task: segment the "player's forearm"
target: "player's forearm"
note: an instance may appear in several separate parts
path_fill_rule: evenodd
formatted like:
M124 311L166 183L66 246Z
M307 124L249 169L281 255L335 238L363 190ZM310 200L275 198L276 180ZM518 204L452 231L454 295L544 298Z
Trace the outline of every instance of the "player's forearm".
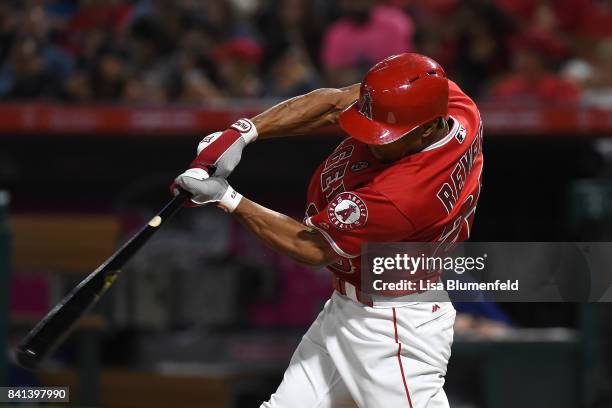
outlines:
M247 199L243 198L233 213L244 226L260 238L266 245L304 265L313 266L325 266L335 261L336 256L331 251L320 234L314 231L295 220L287 216L264 207Z
M298 96L278 104L251 119L256 126L259 139L263 139L284 136L307 134L311 131L324 126L336 123L340 113L359 97L359 83L342 89L321 88L304 95Z

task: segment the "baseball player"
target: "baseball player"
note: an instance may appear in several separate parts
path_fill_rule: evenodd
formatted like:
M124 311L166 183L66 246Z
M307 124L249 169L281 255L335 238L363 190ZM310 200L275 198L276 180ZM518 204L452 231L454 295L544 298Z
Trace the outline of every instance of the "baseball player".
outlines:
M341 89L321 89L280 103L250 120L242 118L228 129L205 137L198 147L198 155L189 169L175 179L175 184L191 192L193 205L215 203L236 218L270 247L302 264L328 268L331 272L335 291L296 349L278 389L262 407L304 408L356 406L363 407L449 407L443 385L452 342L455 311L450 302L422 302L421 293L397 293L381 299L360 285L360 245L367 242L453 242L466 240L469 236L479 195L482 166L482 126L477 106L446 75L438 63L422 55L407 53L387 58L370 69L360 84ZM242 197L225 179L238 163L244 147L257 139L301 134L337 122L348 135L317 169L309 185L305 219L302 223Z

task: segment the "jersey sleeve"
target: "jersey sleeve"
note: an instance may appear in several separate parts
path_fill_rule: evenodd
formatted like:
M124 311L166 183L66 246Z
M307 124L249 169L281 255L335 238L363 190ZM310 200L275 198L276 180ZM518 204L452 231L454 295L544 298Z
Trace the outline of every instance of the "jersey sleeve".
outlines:
M335 253L344 258L354 258L360 256L361 243L372 242L389 242L400 241L411 235L414 231L414 227L411 221L398 210L392 202L383 195L369 187L340 193L324 208L315 215L305 219L305 224L318 230L325 238Z

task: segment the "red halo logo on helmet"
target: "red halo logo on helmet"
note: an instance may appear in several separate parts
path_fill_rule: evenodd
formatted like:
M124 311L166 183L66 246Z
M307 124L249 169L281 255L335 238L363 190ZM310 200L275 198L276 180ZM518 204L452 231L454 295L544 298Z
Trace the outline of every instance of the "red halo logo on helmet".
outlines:
M372 120L372 98L369 90L365 86L362 95L360 99L358 112L370 120Z
M349 192L344 192L337 195L328 206L328 217L332 225L336 228L342 230L349 230L362 227L366 225L368 214L366 204L360 197L353 193Z

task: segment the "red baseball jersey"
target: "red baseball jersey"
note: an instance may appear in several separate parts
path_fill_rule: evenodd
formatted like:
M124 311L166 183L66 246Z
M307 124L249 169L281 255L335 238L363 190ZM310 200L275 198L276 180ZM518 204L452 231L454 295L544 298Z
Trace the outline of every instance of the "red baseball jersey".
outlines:
M305 224L320 231L333 251L338 254L340 261L327 267L338 277L345 280L361 290L360 279L360 260L361 244L368 242L456 242L466 240L469 236L479 196L483 164L482 145L482 125L479 112L474 102L449 80L449 133L442 139L420 152L387 164L377 161L366 144L351 138L345 139L317 169L309 183ZM417 275L412 279L424 279Z

